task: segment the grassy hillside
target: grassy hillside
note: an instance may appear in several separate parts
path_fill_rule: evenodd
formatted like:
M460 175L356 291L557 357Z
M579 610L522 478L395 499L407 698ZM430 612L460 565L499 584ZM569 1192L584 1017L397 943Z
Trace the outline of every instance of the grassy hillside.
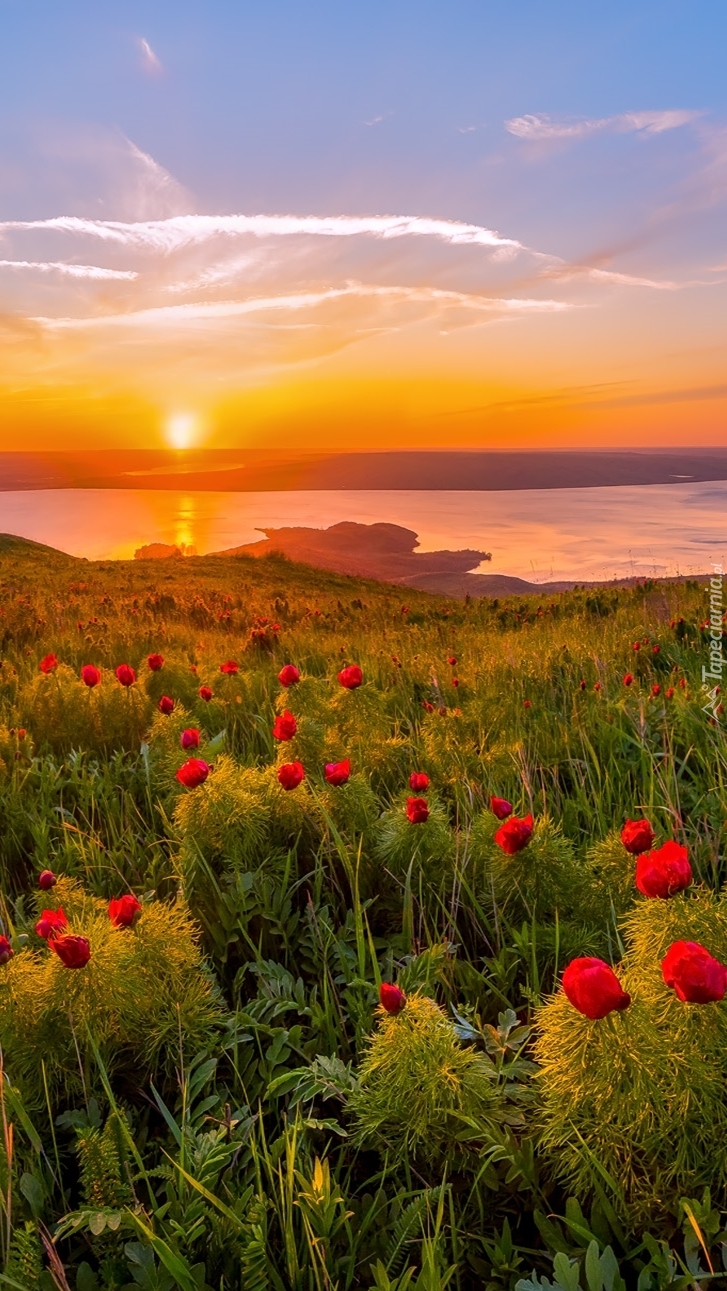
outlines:
M27 1288L330 1289L531 1291L545 1276L567 1291L690 1286L723 1263L722 1209L727 1205L727 1004L727 902L723 901L727 766L721 712L705 712L700 669L707 663L709 596L696 582L460 603L314 570L279 559L192 558L182 562L93 563L16 547L0 553L0 987L1 1086L0 1259L6 1285ZM606 1016L589 1019L560 988L565 966L587 956L614 967L620 983ZM707 970L712 1003L685 1003L665 981L661 961L678 941L702 944L718 963ZM633 873L669 841L691 873L663 899L638 892ZM644 863L619 837L626 819L649 819L656 839Z

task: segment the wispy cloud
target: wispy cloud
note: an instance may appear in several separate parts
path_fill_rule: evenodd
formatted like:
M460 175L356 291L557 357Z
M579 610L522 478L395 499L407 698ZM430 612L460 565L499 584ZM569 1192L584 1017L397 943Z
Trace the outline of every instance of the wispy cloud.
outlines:
M139 36L137 40L138 47L140 51L143 67L149 72L157 74L163 71L162 63L146 38Z
M545 114L530 114L506 120L504 124L507 131L517 137L529 141L540 141L560 139L577 139L600 133L640 133L646 135L654 135L678 128L696 120L704 114L699 110L689 109L660 110L629 112L602 118L585 118L574 120L556 120Z
M37 271L43 273L56 272L73 278L99 280L134 280L138 278L138 272L131 270L116 270L93 265L76 264L65 262L46 262L19 260L0 259L0 268Z
M563 265L550 267L540 272L539 277L552 281L566 282L580 279L596 284L644 288L673 291L692 284L690 282L682 283L666 280L660 280L584 265Z

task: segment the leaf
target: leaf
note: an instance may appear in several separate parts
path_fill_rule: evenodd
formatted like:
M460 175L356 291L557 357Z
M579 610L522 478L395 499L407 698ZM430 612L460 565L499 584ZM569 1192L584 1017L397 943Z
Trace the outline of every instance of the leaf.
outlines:
M21 1177L19 1186L23 1195L28 1202L36 1219L42 1212L45 1200L45 1193L42 1185L35 1175L26 1172Z

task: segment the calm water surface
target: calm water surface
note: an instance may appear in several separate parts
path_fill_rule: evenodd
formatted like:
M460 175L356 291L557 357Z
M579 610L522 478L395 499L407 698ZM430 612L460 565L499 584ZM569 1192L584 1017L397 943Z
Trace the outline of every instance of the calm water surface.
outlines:
M0 531L24 536L87 558L130 558L141 544L156 542L192 545L200 554L258 540L261 528L296 526L326 527L341 520L394 522L418 532L421 550L472 548L492 552L492 561L481 566L481 572L505 573L536 581L555 579L605 579L630 575L707 573L714 561L727 566L727 481L693 484L509 492L349 491L235 493L138 490L55 490L0 493Z

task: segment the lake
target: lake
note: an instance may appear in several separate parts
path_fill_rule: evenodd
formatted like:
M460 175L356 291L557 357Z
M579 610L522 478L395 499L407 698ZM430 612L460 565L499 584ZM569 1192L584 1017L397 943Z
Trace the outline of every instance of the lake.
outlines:
M563 579L602 580L626 576L706 573L715 562L727 566L727 480L710 483L497 492L430 491L200 492L141 490L57 490L0 492L0 530L39 541L75 555L91 558L131 558L138 547L153 541L191 545L201 554L257 540L261 528L292 526L325 527L342 520L394 522L419 533L421 550L473 548L492 552L492 561L481 566L481 572L510 574L538 582Z

